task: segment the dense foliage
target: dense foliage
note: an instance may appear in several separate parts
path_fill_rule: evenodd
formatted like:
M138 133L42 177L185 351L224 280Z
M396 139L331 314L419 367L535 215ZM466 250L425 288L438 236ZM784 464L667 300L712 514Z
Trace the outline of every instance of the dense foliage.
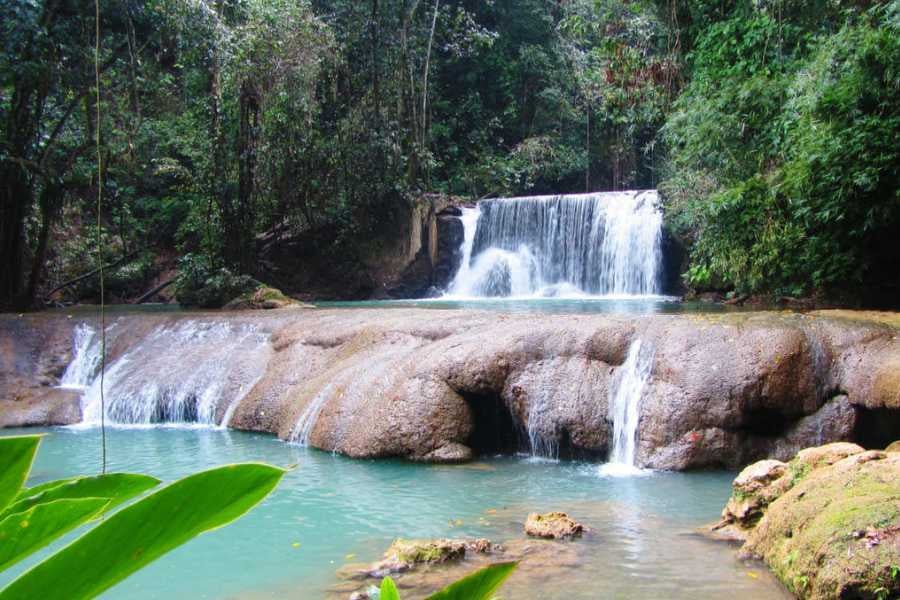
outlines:
M687 58L692 79L676 102L661 135L671 151L663 190L669 195L669 220L694 244L688 282L696 287L733 288L742 293L765 291L788 295L872 289L883 296L866 301L896 303L900 254L896 244L900 231L900 32L900 3L832 2L817 1L787 2L777 1L760 6L739 2L708 26L698 30Z
M493 194L560 192L659 186L665 194L668 223L691 248L686 278L693 287L795 295L880 284L896 296L898 205L898 0L493 0L486 2L459 0L132 0L100 4L100 49L95 71L95 3L83 0L9 0L0 7L3 39L0 79L0 306L33 307L49 291L97 264L100 245L107 265L129 256L113 271L112 298L133 298L168 277L188 253L197 285L222 272L270 280L272 249L298 239L336 272L351 272L377 253L381 239L394 231L411 201L425 192L443 192L475 199ZM70 299L96 299L96 277L63 289ZM103 179L102 239L97 240L97 139Z

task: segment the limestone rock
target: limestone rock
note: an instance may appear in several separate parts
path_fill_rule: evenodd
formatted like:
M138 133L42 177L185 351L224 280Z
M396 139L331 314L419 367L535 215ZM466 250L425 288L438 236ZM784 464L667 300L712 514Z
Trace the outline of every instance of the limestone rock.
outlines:
M109 343L110 365L161 331L191 320L203 327L226 319L230 327L248 327L265 339L251 355L234 353L233 371L245 364L262 364L263 374L245 389L247 379L223 381L223 397L241 397L230 410L230 426L292 438L304 413L316 415L307 430L309 445L353 457L401 457L416 460L464 460L466 446L474 456L523 451L552 456L586 456L600 461L610 452L613 417L609 405L630 346L637 340L653 350L650 374L642 393L636 452L636 466L675 470L709 467L735 468L766 458L788 461L803 447L858 439L896 439L899 420L891 404L872 400L885 379L880 374L900 356L900 337L885 319L836 317L828 313L742 313L718 315L652 315L550 314L540 316L483 311L399 308L249 311L229 313L143 313L117 317ZM82 315L74 319L60 314L0 315L0 417L17 413L26 398L47 405L47 412L33 411L29 422L51 422L53 399L43 393L55 386L71 357L73 328L81 322L97 323ZM219 406L215 416L223 418L227 407Z
M733 493L722 513L723 521L721 525L734 524L741 528L751 527L762 515L768 504L779 496L782 492L781 486L775 483L787 473L788 465L780 461L774 460L763 460L746 467L733 482Z
M473 459L473 452L469 447L459 443L453 443L446 444L423 456L422 460L427 462L448 464L468 462Z
M533 537L538 537L550 539L565 539L577 537L583 533L584 529L583 525L570 518L565 512L551 512L542 514L534 513L529 514L526 521L524 529L526 534Z
M10 403L4 403L3 408L0 412L0 428L7 427L48 426L69 425L80 422L81 416L80 395L77 391L57 388L46 388L33 394Z
M423 540L409 540L399 539L394 541L384 554L383 559L366 570L365 574L370 577L383 577L390 574L406 571L423 564L436 564L459 560L465 557L468 552L479 554L491 553L498 548L488 540L484 539L461 540L447 539Z
M312 305L305 304L287 296L278 289L266 286L261 286L255 290L232 300L224 306L224 310L236 310L259 309L267 310L293 307L296 308L310 308Z
M762 509L762 516L745 533L746 541L741 554L761 557L785 585L798 597L819 600L843 598L892 598L900 596L900 577L896 576L896 565L900 564L900 454L877 451L865 451L853 445L831 445L804 450L785 468L758 463L744 470L735 482L735 491L746 489L764 490L778 488L782 492ZM781 470L781 476L772 479Z
M897 440L888 445L885 449L885 452L892 453L900 453L900 440Z
M865 451L862 447L853 443L839 442L817 447L813 447L805 449L799 452L795 458L795 462L810 470L814 470L824 466L830 466L847 457Z

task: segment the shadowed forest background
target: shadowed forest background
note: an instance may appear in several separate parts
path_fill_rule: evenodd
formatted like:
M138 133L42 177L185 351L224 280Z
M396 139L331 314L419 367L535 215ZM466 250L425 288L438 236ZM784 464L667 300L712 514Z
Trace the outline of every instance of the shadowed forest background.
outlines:
M819 298L860 305L900 305L900 1L836 0L497 0L483 1L423 0L129 0L101 3L101 49L95 64L94 2L81 0L6 0L0 7L3 50L0 62L0 307L22 309L42 306L55 288L98 266L98 241L109 269L107 291L114 300L136 300L177 270L179 299L187 304L216 304L195 294L198 288L239 292L253 278L281 283L277 256L290 251L314 257L318 270L337 279L366 271L365 261L386 245L417 200L436 193L467 203L491 196L660 188L668 228L686 249L683 280L688 290ZM54 301L97 301L99 280L86 276ZM97 136L100 142L103 191L102 240L97 240ZM95 65L100 75L100 123L97 119Z

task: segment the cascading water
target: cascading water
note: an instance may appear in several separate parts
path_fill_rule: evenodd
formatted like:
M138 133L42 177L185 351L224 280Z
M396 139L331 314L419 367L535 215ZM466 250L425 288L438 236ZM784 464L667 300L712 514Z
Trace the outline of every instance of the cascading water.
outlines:
M83 389L87 388L95 376L100 366L101 355L99 342L95 340L96 331L85 323L81 323L74 329L72 360L67 367L61 379L59 387L70 389Z
M651 371L653 354L651 348L646 348L639 339L631 343L626 360L618 370L611 390L609 408L613 416L613 446L608 464L601 466L601 472L610 475L628 475L642 472L635 465L638 427L640 416L640 404L642 395Z
M123 355L111 362L106 372L104 385L106 422L116 424L145 425L165 423L187 423L226 426L234 407L262 375L269 357L268 334L261 333L256 326L194 320L187 320L172 325L158 327ZM71 387L81 386L85 389L82 399L83 424L98 424L101 416L98 369L99 363L99 337L88 325L81 325L75 329L75 354L61 384Z
M542 196L484 200L474 209L465 209L461 218L464 226L461 266L448 290L448 296L461 297L560 296L583 295L610 296L638 296L661 294L661 269L662 217L657 205L658 197L655 191L631 191L553 196Z

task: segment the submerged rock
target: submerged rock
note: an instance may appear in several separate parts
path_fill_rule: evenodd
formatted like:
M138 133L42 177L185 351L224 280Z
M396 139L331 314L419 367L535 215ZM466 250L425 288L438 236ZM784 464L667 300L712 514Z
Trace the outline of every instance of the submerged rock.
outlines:
M900 596L900 454L865 450L852 444L830 444L804 450L787 465L764 460L745 469L734 482L734 492L723 514L723 522L713 528L739 527L746 541L741 552L762 559L791 591L802 598L820 599L857 598L878 600Z
M532 513L528 515L524 528L527 535L534 537L539 537L549 539L567 539L577 537L583 533L584 529L583 525L570 518L565 512L550 512L545 514Z
M500 548L485 539L460 540L450 539L420 540L411 540L397 539L384 554L383 559L366 570L364 574L369 577L383 577L393 573L403 572L425 564L438 564L462 559L469 553L483 554L492 552Z
M450 464L467 462L473 459L474 455L472 451L468 446L458 443L450 443L444 445L437 449L424 455L421 459L426 462Z

